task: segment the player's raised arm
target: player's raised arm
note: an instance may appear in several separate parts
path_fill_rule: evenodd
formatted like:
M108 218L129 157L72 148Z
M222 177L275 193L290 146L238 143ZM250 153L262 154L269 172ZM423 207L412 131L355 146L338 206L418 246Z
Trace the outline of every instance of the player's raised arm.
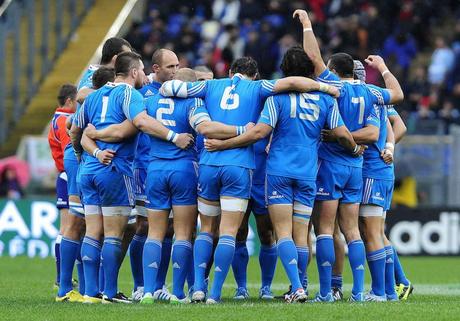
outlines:
M98 130L91 124L88 124L84 132L87 137L93 140L98 140L111 143L115 143L120 142L133 136L138 133L138 129L133 125L131 121L126 120L119 124L111 125L105 128Z
M303 27L303 49L313 62L315 69L315 75L318 76L327 68L325 64L321 55L320 49L312 28L312 24L310 20L306 11L298 9L293 12L293 18L298 17Z
M388 118L392 126L393 132L394 132L394 136L395 144L399 143L399 141L403 138L407 131L407 128L404 122L400 116L394 108L395 107L389 107L388 110Z
M401 102L404 98L404 94L398 81L394 75L390 72L383 59L383 58L377 55L370 55L364 61L371 67L378 70L381 74L384 80L386 88L390 95L390 98L388 102L381 103L381 104L388 103L392 104Z

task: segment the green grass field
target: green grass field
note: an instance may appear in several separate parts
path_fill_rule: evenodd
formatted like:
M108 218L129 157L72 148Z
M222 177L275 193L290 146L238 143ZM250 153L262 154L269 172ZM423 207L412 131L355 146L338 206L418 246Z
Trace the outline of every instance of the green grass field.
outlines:
M254 299L242 302L235 302L230 299L234 290L234 281L231 272L224 288L224 303L218 306L157 304L152 306L145 306L137 304L129 305L88 305L54 302L55 292L52 288L54 273L54 262L50 259L30 259L21 257L13 259L9 258L0 258L0 320L54 320L58 321L83 320L87 321L96 320L189 320L242 320L246 321L259 320L275 321L280 320L371 320L375 321L388 320L460 320L460 258L403 258L402 262L408 275L415 286L415 291L408 301L400 302L353 304L345 302L338 302L331 304L286 304L280 301L264 302ZM259 282L259 271L257 259L251 259L248 274L249 291L253 298L257 297ZM123 265L120 275L120 289L127 294L131 292L131 279L128 259ZM287 280L279 263L273 286L274 294L281 294L286 288ZM313 296L317 289L317 274L315 263L309 267L310 293ZM350 272L346 267L344 278L345 283L351 283ZM345 284L345 296L349 297L350 284Z

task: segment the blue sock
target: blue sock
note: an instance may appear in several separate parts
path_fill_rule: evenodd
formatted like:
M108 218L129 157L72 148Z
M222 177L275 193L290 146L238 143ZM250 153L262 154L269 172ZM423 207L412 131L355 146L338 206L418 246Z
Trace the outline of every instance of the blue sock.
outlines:
M235 252L233 257L232 266L233 273L238 287L247 288L247 269L249 261L249 256L247 247L245 242L237 242L235 248Z
M206 290L205 280L206 276L205 274L212 256L213 246L213 240L212 236L208 233L200 233L197 237L195 241L194 248L194 268L195 278L194 287L194 291L202 291Z
M277 260L278 258L276 244L274 244L269 246L261 245L259 256L259 262L261 270L261 279L262 277L261 283L262 287L266 286L271 287L272 282L273 280L276 267Z
M348 253L349 261L353 277L353 283L352 294L356 295L356 294L364 292L364 285L365 267L364 269L366 258L366 254L364 244L362 240L356 240L348 243Z
M298 258L298 263L297 267L298 267L299 280L303 283L304 279L306 275L306 270L308 263L309 253L309 249L308 247L296 246ZM303 285L302 283L302 287L304 287Z
M130 244L129 251L130 258L131 268L134 284L134 290L137 290L138 287L142 287L144 286L142 261L143 251L144 244L146 240L146 236L142 236L137 234L135 234Z
M102 259L104 271L105 285L104 290L104 294L110 299L116 295L118 291L118 274L119 270L122 260L122 251L121 246L122 240L118 238L114 237L105 237L104 242L102 249Z
M406 277L402 266L400 262L399 257L395 248L393 246L393 253L394 259L393 257L394 262L395 278L395 282L396 284L400 284L409 285L409 281Z
M151 239L147 239L144 245L143 252L143 265L144 287L144 293L149 293L153 294L156 289L155 289L157 277L161 261L162 243L158 240Z
M292 286L292 290L295 291L298 289L303 288L299 279L298 268L298 259L297 250L292 238L284 238L279 240L277 244L278 254Z
M101 245L99 241L90 237L85 236L82 243L81 250L81 254L83 265L85 277L85 295L92 297L96 296L100 291L98 280L98 273L100 264L101 254Z
M186 275L188 290L189 290L193 287L195 282L194 267L194 261L193 257L194 257L193 253L193 249L194 245L192 245L191 257L190 258L188 266L187 277Z
M386 256L385 249L383 248L376 251L371 252L367 253L367 259L372 280L371 284L371 288L373 293L378 296L385 296L385 264Z
M190 241L176 240L174 243L172 252L173 272L173 293L177 298L181 299L185 298L184 289L185 281L187 274L189 271L190 262L192 259L192 246Z
M81 257L81 250L82 242L79 242L79 246L76 260L76 264L78 276L79 293L83 295L85 290L85 280L83 267L83 263Z
M72 277L75 261L77 257L79 246L79 242L63 237L60 244L61 254L60 278L58 296L61 297L73 289L72 282Z
M162 289L166 282L167 272L168 272L171 255L172 245L172 239L167 238L169 239L164 239L162 243L161 262L160 267L158 271L156 283L155 290Z
M231 263L232 263L235 250L235 237L228 235L222 235L219 237L219 241L215 251L214 258L214 263L215 267L214 272L214 278L213 283L211 288L210 297L215 300L220 300L222 288L229 270Z
M343 285L343 279L342 275L332 275L331 282L331 287L339 288L342 289Z
M54 249L55 254L56 274L56 283L59 283L60 281L61 262L60 247L62 239L62 235L60 234L58 234L56 238Z
M395 280L394 261L393 256L394 258L393 248L392 246L389 246L385 247L386 256L385 267L385 294L388 295L393 295L393 297L396 293L395 288Z
M104 291L105 284L105 280L103 264L102 259L100 262L98 274L98 279L99 289L100 293L103 293Z
M335 262L335 254L332 235L322 234L317 237L316 248L316 258L319 276L320 282L320 295L324 297L331 292L331 287L332 267Z

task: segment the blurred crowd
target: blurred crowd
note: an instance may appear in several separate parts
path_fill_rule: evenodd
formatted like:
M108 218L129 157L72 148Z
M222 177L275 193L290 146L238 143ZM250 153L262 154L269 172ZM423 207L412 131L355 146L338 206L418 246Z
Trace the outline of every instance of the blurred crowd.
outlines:
M251 56L258 61L261 78L280 77L279 67L281 58L287 49L301 41L302 32L300 24L291 18L293 11L299 7L308 10L325 59L334 52L344 51L361 60L372 54L382 55L403 86L406 98L405 103L400 108L411 132L424 131L440 133L448 128L445 124L460 123L460 2L455 0L436 1L432 0L280 0L173 0L160 2L148 0L144 20L133 25L126 38L142 56L147 67L151 65L150 61L153 51L162 46L177 52L182 67L204 65L212 69L216 78L226 76L232 60L245 55ZM373 70L368 69L368 83L380 84L380 76ZM434 126L420 126L420 119L436 122ZM437 123L445 125L440 128Z

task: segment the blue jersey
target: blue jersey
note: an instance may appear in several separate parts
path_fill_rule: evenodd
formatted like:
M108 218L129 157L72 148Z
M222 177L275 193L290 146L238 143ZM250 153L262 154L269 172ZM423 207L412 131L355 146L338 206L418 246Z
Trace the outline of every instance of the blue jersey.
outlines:
M99 69L99 66L97 65L90 65L83 75L78 84L77 89L78 90L82 89L83 88L93 88L92 77L95 71Z
M131 86L125 83L113 83L109 82L103 87L88 95L77 116L77 126L84 129L88 123L93 124L97 130L102 129L110 125L122 123L126 119L131 120L144 110L144 105L142 95ZM132 177L132 165L137 141L136 136L118 143L110 143L99 141L95 142L101 150L107 149L111 149L115 151L115 156L110 166L114 166L119 171L125 175ZM99 162L96 157L86 157L84 165L80 174L93 174L108 167Z
M133 168L147 168L149 163L150 143L149 135L142 132L138 133L138 139L134 161ZM149 84L142 87L139 91L145 99L146 99L158 93L161 84L157 82L153 82Z
M387 165L383 160L380 153L384 150L387 138L387 128L386 124L388 120L387 114L387 110L386 106L375 106L380 109L380 122L381 124L379 132L379 137L378 141L374 143L369 145L363 156L364 160L363 167L363 177L370 178L379 179L394 180L394 175L393 164Z
M267 155L266 148L271 138L267 137L258 141L253 145L254 149L255 157L255 169L253 173L253 178L252 182L256 185L265 184L266 169L266 165Z
M203 82L187 83L187 96L203 98L207 109L212 120L230 125L239 126L243 126L250 122L256 122L263 107L264 100L269 96L274 94L273 88L276 80L270 81L265 80L253 81L243 78L241 74L237 74L231 79L208 80ZM210 152L203 150L200 156L200 164L219 166L230 165L253 169L255 168L255 163L253 145L250 146L214 152Z
M319 76L318 80L339 87L340 91L340 96L337 100L339 110L345 125L351 132L356 131L368 125L373 125L380 128L380 121L379 108L375 105L380 105L387 104L390 99L389 91L375 86L369 87L364 83L358 80L345 81L341 81L339 77L327 69ZM357 167L362 167L363 161L363 157L355 157L336 142L330 142L326 143L321 143L318 156L322 159L348 166Z
M267 161L267 175L273 175L304 180L316 180L317 173L318 151L321 135L321 130L326 127L332 129L344 125L338 109L336 100L327 94L316 92L300 93L281 94L268 98L258 122L267 124L274 128L273 136Z
M205 120L209 120L209 116L205 108L202 100L197 98L187 98L189 99L173 98L175 99L165 97L160 94L149 97L146 101L147 113L159 121L166 127L178 133L186 133L195 134L194 128L201 122ZM172 164L171 160L176 160L181 159L195 161L197 160L197 152L195 147L186 149L180 149L173 143L153 136L149 136L149 144L151 147L149 157L150 164L149 171L157 166L155 160L169 160L165 165Z

